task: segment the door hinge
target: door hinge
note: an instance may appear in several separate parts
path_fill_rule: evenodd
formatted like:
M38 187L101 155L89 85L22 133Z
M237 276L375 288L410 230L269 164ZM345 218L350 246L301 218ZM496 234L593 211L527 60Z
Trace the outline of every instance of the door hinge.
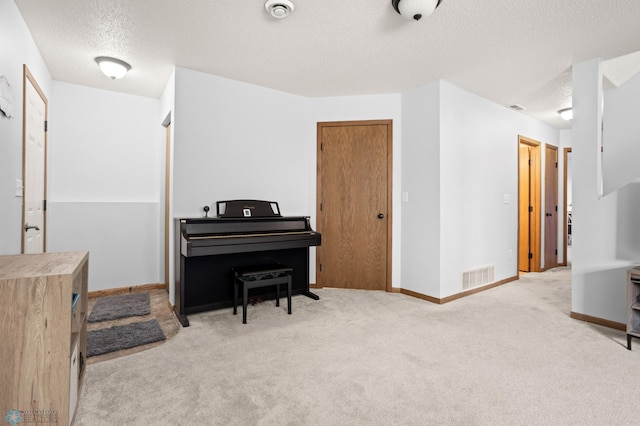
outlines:
M528 161L528 165L531 166L531 163L532 165L530 158Z
M320 150L323 151L323 143L321 143L320 146Z
M533 212L533 207L531 206L529 206L529 212Z
M528 256L529 259L532 259L533 258L533 254L531 253L529 253Z
M555 207L555 211L558 212L558 207L557 204Z
M323 211L323 203L320 203L320 211Z
M47 201L45 200L43 200L43 211L46 211L47 210L46 206L47 208Z
M319 271L322 272L322 264L319 264Z
M558 250L556 248L555 253L556 256L558 254Z
M48 130L48 120L45 120L44 123L44 132L47 132Z
M555 162L555 168L558 168L558 162Z

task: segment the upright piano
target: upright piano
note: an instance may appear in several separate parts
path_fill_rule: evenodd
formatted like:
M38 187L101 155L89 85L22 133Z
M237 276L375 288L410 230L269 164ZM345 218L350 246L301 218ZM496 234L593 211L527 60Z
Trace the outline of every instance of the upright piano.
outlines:
M292 283L292 293L305 295L317 300L318 296L309 291L309 247L321 245L321 235L311 229L308 216L283 217L276 202L257 200L233 200L216 202L217 217L191 218L175 218L175 313L183 327L189 326L188 314L233 306L233 289L232 268L237 267L279 263L293 268ZM268 299L275 296L268 287L252 289L250 296Z

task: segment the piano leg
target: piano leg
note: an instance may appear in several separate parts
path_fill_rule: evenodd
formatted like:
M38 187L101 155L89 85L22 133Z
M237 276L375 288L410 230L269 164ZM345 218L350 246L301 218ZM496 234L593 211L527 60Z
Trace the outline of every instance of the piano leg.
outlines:
M319 296L315 294L308 290L307 290L302 293L302 294L306 296L315 300L319 300Z
M174 311L175 314L178 320L183 327L187 327L189 326L189 322L186 315L182 314L178 314L178 313Z

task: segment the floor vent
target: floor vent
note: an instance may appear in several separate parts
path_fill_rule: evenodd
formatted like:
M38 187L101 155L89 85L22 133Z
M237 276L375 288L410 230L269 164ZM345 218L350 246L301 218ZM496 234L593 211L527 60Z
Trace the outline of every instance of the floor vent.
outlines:
M494 264L466 271L463 271L462 276L462 282L463 290L468 290L473 288L491 283L494 281Z

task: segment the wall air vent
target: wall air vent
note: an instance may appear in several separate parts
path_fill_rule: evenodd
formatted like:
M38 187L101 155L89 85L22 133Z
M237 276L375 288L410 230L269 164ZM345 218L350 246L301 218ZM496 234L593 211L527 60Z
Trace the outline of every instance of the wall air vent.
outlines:
M463 271L462 276L462 287L463 291L467 290L494 282L494 265L490 265L482 267L471 270Z

